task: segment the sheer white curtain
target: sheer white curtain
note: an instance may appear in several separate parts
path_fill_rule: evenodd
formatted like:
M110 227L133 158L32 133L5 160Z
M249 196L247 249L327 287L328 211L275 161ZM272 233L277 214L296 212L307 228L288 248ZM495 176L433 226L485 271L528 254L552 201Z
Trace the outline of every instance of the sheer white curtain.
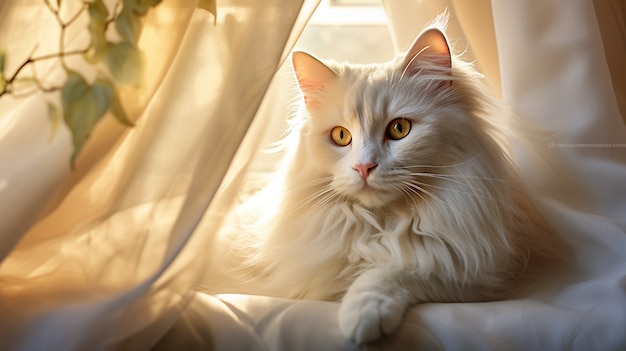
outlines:
M69 166L71 149L69 133L63 125L55 134L47 117L46 100L59 98L53 94L35 93L22 97L6 95L0 98L0 318L0 349L49 350L145 349L153 346L178 318L180 311L187 305L196 285L211 263L212 235L232 197L214 196L260 104L273 75L287 55L318 1L218 1L217 22L209 12L197 9L197 1L165 0L147 15L138 44L146 54L146 81L142 89L122 89L122 103L137 126L126 129L108 116L98 125L72 171ZM13 72L35 49L40 56L57 49L59 29L43 0L3 2L0 8L0 42L7 53L6 72ZM79 18L76 25L82 29L66 33L66 45L78 47L88 41L86 18ZM49 85L64 79L58 63L36 68ZM63 1L61 16L74 13L82 2ZM237 178L229 187L237 188Z

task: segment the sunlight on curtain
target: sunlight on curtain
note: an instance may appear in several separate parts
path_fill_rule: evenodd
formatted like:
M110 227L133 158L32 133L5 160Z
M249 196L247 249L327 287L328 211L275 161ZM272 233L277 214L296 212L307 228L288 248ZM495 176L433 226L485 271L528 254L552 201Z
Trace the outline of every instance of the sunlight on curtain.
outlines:
M425 25L442 13L449 13L449 19L447 31L454 52L463 54L463 59L467 61L475 61L480 71L487 76L489 84L496 95L500 95L500 76L491 8L491 2L487 0L466 1L458 0L432 0L408 2L401 2L382 0L390 20L390 25L395 47L398 52L406 50Z
M38 92L25 97L1 97L0 104L0 257L4 258L0 266L0 339L8 349L94 350L101 349L145 349L154 345L175 320L210 263L212 235L232 197L224 196L212 202L224 175L261 102L271 78L289 52L318 1L218 1L217 25L210 13L196 9L196 1L167 0L148 14L139 44L147 56L146 81L142 89L122 89L122 102L137 126L127 129L108 117L97 126L74 171L69 171L70 137L64 125L54 134L47 119L46 96ZM9 53L6 71L12 71L37 47L38 55L54 49L59 39L54 21L41 1L33 0L1 4L0 12L0 41ZM38 68L38 73L53 83L63 79L54 64ZM68 33L68 45L79 46L87 40L84 31ZM238 188L236 177L225 191Z

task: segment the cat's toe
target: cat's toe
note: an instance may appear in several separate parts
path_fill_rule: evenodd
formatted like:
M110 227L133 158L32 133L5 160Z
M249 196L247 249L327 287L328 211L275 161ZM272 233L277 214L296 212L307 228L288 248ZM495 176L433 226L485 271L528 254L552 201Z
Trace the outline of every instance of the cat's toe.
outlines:
M361 344L378 339L382 336L392 333L400 324L406 306L395 299L382 295L374 293L362 293L357 298L353 298L346 300L341 304L339 316L339 323L342 333L356 343Z

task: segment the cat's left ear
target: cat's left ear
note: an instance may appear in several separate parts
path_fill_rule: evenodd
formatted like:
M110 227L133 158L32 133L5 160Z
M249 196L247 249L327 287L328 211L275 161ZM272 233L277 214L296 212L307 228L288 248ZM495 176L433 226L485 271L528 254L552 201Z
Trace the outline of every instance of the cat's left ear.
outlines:
M320 93L326 90L331 83L335 81L337 77L336 73L314 57L306 53L297 51L292 54L292 62L299 86L303 94L306 106L311 107L320 103Z
M423 72L427 72L445 76L451 76L451 54L448 42L443 32L436 28L432 28L425 31L418 36L411 46L406 55L403 62L403 71L407 74L411 75ZM453 81L445 79L444 85L449 87Z

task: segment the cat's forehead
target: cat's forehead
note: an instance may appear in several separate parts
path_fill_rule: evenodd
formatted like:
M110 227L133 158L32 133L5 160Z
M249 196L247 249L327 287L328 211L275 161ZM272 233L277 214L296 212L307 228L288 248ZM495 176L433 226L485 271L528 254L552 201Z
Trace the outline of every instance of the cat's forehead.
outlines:
M409 77L401 78L402 70L394 64L377 64L375 65L361 65L344 67L339 76L346 88L344 105L347 111L362 122L386 124L388 119L393 118L397 115L423 108L421 88Z
M388 82L393 77L394 73L397 69L397 65L392 62L387 63L373 64L352 64L344 63L334 67L334 70L338 75L342 79L355 83L367 83L372 84Z

